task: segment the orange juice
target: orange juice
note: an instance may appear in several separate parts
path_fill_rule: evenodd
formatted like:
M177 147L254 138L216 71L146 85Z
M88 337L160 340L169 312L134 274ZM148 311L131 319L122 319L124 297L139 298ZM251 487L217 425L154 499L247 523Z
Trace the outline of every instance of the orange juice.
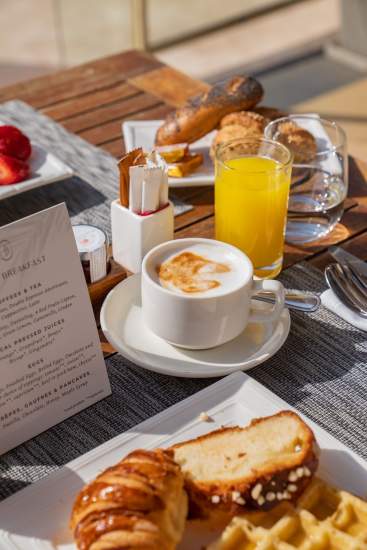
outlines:
M279 273L282 263L288 199L290 184L290 165L285 166L278 161L267 157L255 156L245 156L216 163L215 196L215 222L217 239L231 244L237 247L247 254L253 263L255 274L261 277L272 277Z

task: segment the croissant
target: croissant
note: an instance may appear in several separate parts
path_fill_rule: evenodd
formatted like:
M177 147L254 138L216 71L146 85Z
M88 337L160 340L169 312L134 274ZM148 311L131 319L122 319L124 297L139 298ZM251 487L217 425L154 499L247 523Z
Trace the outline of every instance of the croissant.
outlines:
M72 512L70 524L76 544L79 550L168 550L174 550L182 537L187 514L187 496L183 487L183 476L179 466L173 461L173 451L157 449L152 451L137 450L129 454L120 462L101 473L96 479L85 486L76 498Z

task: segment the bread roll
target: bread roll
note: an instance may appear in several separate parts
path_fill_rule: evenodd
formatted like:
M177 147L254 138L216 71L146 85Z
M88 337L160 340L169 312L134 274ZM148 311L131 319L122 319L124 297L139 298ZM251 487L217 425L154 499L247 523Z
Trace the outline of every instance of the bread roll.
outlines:
M187 513L187 496L183 488L183 477L179 467L174 461L172 451L159 449L152 451L138 450L131 453L120 462L104 471L93 481L84 487L76 499L73 509L70 524L78 550L131 550L136 548L140 550L174 550L182 537Z
M248 129L252 130L256 133L263 134L267 121L263 116L255 112L251 111L241 111L239 112L231 113L222 118L220 122L220 128L233 125L238 125Z
M245 76L236 76L223 83L215 85L207 92L193 98L185 105L168 116L163 124L158 130L156 136L156 145L168 145L183 142L192 143L205 135L218 126L219 122L226 114L238 111L252 109L261 99L263 95L263 89L260 83L254 78Z
M315 156L317 152L317 144L313 135L305 129L290 121L286 121L278 124L276 133L275 133L273 138L287 147L294 155L294 163L299 164L303 164L311 161Z
M266 120L263 116L251 111L239 111L241 112L231 113L222 118L220 122L220 127L213 140L210 150L210 157L214 160L217 147L228 142L236 139L252 137L259 137L263 136L264 129L266 125Z

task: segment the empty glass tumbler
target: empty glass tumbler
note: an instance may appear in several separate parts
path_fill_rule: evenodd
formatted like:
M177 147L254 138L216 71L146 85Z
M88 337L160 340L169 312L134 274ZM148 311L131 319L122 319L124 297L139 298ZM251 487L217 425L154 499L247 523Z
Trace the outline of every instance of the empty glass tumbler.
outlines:
M316 115L292 115L275 120L268 124L265 130L265 136L284 144L290 148L294 154L288 212L288 218L286 232L286 241L293 244L300 244L314 241L326 236L340 220L343 213L343 203L347 195L348 187L348 163L346 137L344 130L335 122L323 119ZM312 134L313 138L305 133L300 128Z

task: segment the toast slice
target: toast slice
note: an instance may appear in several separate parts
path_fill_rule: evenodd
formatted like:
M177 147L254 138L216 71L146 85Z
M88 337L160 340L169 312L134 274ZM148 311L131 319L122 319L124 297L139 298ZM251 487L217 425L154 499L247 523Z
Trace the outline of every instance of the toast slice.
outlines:
M155 149L160 155L167 163L175 163L181 161L185 157L189 155L189 148L187 143L183 143L179 144L171 145L156 146Z
M190 505L189 518L209 519L216 515L228 518L245 511L270 509L281 501L296 501L310 482L318 464L316 440L312 431L295 412L283 411L272 416L256 419L247 427L232 427L222 428L195 439L177 444L172 447L175 461L180 465L185 477L185 487L188 493Z
M203 156L200 152L196 154L189 154L182 158L179 162L168 164L168 176L171 177L181 178L191 173L199 167L203 162Z

